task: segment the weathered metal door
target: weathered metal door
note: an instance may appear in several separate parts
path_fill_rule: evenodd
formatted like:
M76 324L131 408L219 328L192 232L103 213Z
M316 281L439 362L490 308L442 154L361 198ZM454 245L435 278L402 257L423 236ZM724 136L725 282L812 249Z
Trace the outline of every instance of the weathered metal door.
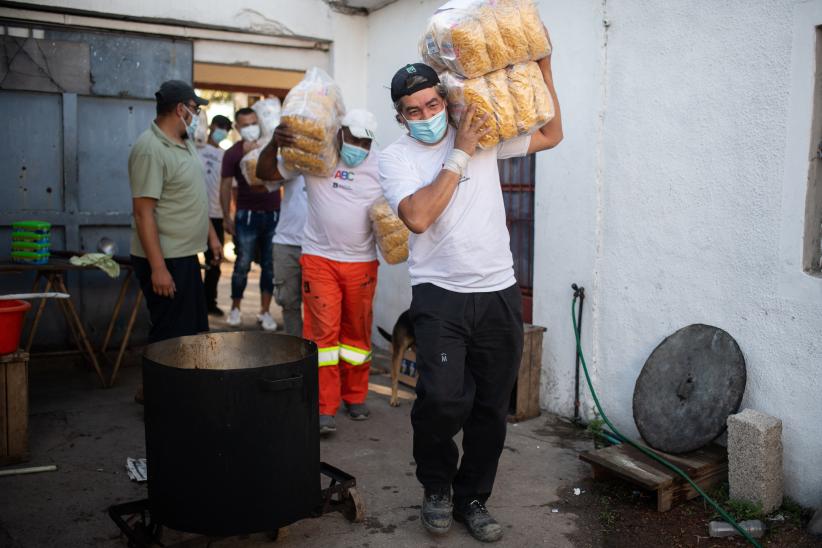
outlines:
M502 160L498 162L506 213L506 219L509 232L515 275L522 294L523 302L523 321L530 323L532 319L533 277L534 237L534 198L535 176L535 156L532 154L524 157Z
M53 224L52 248L83 252L94 251L102 235L114 239L122 255L129 254L131 203L127 172L128 154L133 143L154 119L154 93L162 82L169 79L192 80L192 45L190 41L121 33L95 32L59 26L50 27L0 19L6 31L0 39L5 54L0 56L0 171L0 258L10 257L10 224L17 219L47 220ZM69 279L69 287L85 319L94 343L99 342L99 332L105 329L120 283L109 279L101 272L86 272ZM35 342L58 346L67 340L61 318L45 318ZM33 278L11 275L0 278L0 292L29 288ZM117 325L116 339L125 325Z

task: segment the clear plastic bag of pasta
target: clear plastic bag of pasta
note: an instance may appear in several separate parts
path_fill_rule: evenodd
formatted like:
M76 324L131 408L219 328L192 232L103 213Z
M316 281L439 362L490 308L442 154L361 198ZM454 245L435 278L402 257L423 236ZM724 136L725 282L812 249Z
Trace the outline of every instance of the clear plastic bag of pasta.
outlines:
M381 199L373 204L369 213L378 247L382 256L388 264L398 264L407 260L408 256L408 240L410 232L406 226L394 213L385 199Z
M466 109L472 104L476 105L476 115L487 114L490 131L478 142L481 148L488 149L503 141L522 135L531 134L554 117L554 107L552 98L537 63L527 62L496 71L478 78L466 79L450 72L442 73L441 80L447 89L450 116L455 124L459 124Z
M288 127L295 136L293 146L281 148L281 152L286 168L317 176L330 176L338 163L337 140L341 117L345 113L339 86L321 69L315 67L307 71L305 78L290 91L283 104L281 122Z
M345 111L340 88L327 73L316 67L307 70L305 78L289 92L283 104L281 122L287 125L295 133L321 141L328 142L334 139L340 126L340 120Z
M543 58L550 53L550 44L534 0L452 0L440 8L431 18L419 45L422 60L440 72L444 68L466 78L475 78L517 63Z
M262 147L257 147L246 153L240 161L240 169L242 174L250 186L262 186L266 184L266 181L259 179L256 175L256 170L259 157Z
M285 168L290 171L313 175L320 177L330 177L334 172L339 160L339 155L336 146L336 140L317 153L309 152L293 147L284 147L279 150L282 157Z
M257 164L264 145L261 145L253 149L242 158L240 162L240 166L241 172L250 186L265 186L269 192L279 191L280 185L278 182L259 179L256 175Z
M513 102L518 133L523 135L532 133L555 117L553 100L545 82L538 64L534 62L528 62L509 67L505 70L509 91Z
M427 57L432 64L444 67L460 75L471 78L487 73L499 67L492 66L481 22L478 16L478 9L484 4L483 0L453 0L440 8L431 18L424 40L425 53L423 57Z
M472 104L476 106L475 116L487 115L486 125L482 127L490 127L490 131L480 139L479 146L484 149L490 148L499 143L500 139L499 127L490 90L484 77L473 78L469 79L463 78L451 72L444 72L440 77L447 90L447 98L451 120L458 126L468 107Z

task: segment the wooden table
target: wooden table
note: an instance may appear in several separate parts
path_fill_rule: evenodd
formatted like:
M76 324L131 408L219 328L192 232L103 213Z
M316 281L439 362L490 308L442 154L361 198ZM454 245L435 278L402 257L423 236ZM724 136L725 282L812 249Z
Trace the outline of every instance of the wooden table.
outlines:
M125 334L119 348L110 379L105 379L93 346L88 337L86 330L72 299L55 299L66 320L68 326L79 352L85 355L97 374L103 387L112 385L119 369L131 334L142 299L142 292L138 290L134 303L130 312ZM45 292L54 291L69 293L65 283L65 274L69 271L91 271L100 270L93 266L78 266L71 264L68 259L53 255L74 255L67 252L52 252L52 257L47 264L40 265L0 262L0 274L9 273L35 272L35 279L32 290ZM134 273L133 269L128 258L117 257L116 260L125 274L121 283L118 298L115 304L100 351L104 358L129 285ZM46 299L39 299L34 318L24 350L29 353L46 306Z

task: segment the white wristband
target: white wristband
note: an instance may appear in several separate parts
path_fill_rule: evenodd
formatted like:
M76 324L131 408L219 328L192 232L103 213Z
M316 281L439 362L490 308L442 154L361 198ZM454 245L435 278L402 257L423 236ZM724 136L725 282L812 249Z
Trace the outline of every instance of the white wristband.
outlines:
M467 169L467 166L470 159L470 155L459 149L453 149L444 162L443 169L451 171L461 177Z

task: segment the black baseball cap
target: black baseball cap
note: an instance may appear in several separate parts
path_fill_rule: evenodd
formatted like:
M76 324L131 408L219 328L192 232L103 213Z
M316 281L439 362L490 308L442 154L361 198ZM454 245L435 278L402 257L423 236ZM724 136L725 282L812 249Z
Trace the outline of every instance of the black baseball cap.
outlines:
M180 102L185 103L192 99L198 106L207 105L209 101L196 95L191 85L183 81L177 80L170 80L162 83L159 90L155 93L155 97L158 103L176 103Z
M221 128L230 130L232 126L230 119L223 115L218 114L213 117L211 121L211 125L215 125Z
M413 63L405 66L398 70L392 79L391 88L391 97L393 102L397 102L401 98L412 94L420 90L433 87L440 83L439 77L434 69L423 63Z

